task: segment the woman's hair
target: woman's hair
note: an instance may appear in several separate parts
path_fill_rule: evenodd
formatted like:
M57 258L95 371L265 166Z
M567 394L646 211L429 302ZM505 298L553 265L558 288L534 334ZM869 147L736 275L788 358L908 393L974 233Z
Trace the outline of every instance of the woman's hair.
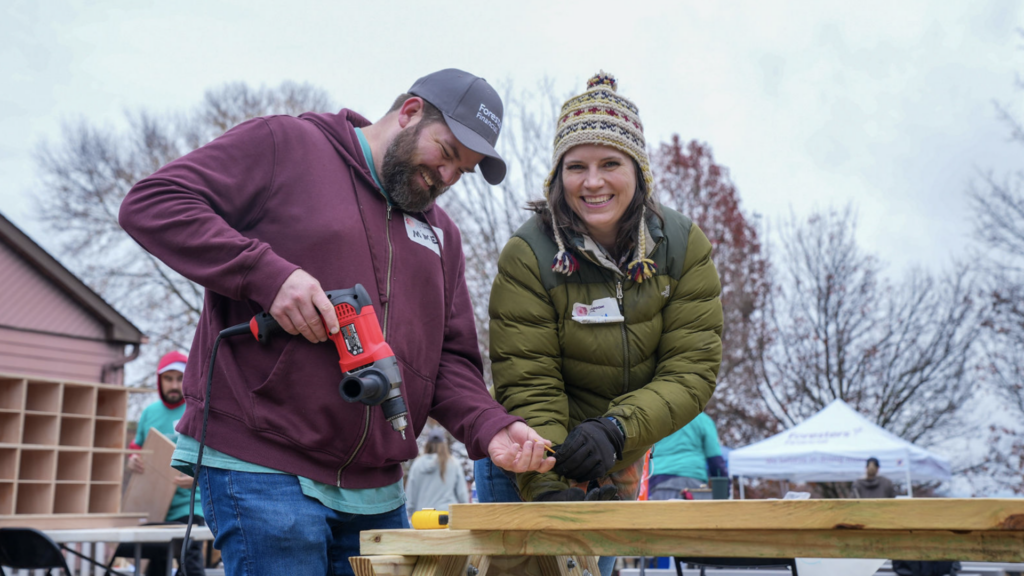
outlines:
M560 158L547 191L548 200L542 199L528 202L525 208L538 214L546 232L553 236L555 227L561 230L566 230L575 235L589 235L584 222L570 207L566 198L562 177L563 162ZM632 250L639 241L640 220L643 216L645 206L650 213L663 221L658 204L648 192L647 184L635 159L631 159L634 165L636 177L636 188L631 202L627 207L619 222L612 256L618 258ZM556 222L552 223L552 213Z
M435 436L431 436L426 443L424 447L424 454L436 454L440 470L441 479L445 478L447 464L450 458L450 452L446 438L440 438Z

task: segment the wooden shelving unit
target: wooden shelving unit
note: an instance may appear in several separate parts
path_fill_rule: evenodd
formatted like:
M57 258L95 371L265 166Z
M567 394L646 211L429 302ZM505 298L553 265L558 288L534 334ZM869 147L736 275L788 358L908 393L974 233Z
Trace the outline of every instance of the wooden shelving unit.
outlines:
M126 441L126 419L129 391L124 387L80 382L68 382L0 374L0 525L9 524L20 516L73 515L119 515Z

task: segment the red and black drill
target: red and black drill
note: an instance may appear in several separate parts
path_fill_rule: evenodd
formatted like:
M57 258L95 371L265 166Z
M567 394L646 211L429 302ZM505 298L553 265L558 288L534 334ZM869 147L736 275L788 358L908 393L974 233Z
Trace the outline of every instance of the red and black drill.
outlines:
M334 307L340 327L339 333L328 336L336 346L340 358L339 363L343 376L339 388L342 398L349 402L359 402L371 406L381 405L385 416L395 431L400 432L404 441L407 424L407 408L401 393L401 373L393 351L384 339L372 302L365 288L360 283L351 289L334 290L325 292ZM267 312L261 312L250 321L249 330L261 344L267 344L274 333L282 330L279 324Z

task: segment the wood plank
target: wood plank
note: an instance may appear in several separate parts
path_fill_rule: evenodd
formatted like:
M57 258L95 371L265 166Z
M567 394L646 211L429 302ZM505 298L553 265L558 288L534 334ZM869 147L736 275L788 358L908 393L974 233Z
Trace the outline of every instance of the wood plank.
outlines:
M29 527L44 530L77 529L137 526L145 520L145 515L136 513L121 513L117 514L85 514L19 515L0 515L0 527Z
M948 530L1024 530L1024 499L881 499L877 500L819 500L592 502L490 504L455 504L450 507L450 528L456 530L596 530L628 529L778 530L801 529Z
M418 557L412 556L384 555L386 556L368 556L350 557L350 561L356 576L411 576Z
M150 522L161 522L165 520L173 497L177 488L172 479L180 473L169 465L176 445L155 429L150 429L147 435L142 454L146 471L142 474L132 474L122 500L121 510L125 512L145 513Z
M473 531L448 529L444 530L385 530L363 531L360 536L361 554L418 555L443 553L454 555L558 555L568 553L591 555L725 557L766 558L805 557L820 558L897 558L911 560L956 560L1002 562L1024 562L1024 531L974 531L970 532L891 530L627 530Z

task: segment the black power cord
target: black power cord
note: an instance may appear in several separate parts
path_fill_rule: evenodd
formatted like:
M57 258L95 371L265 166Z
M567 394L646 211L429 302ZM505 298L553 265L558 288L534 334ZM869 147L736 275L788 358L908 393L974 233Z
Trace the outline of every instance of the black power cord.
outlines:
M220 343L222 339L251 333L249 322L230 327L220 331L212 349L209 365L204 399L203 420L199 445L197 460L193 470L193 481L191 490L188 521L179 559L179 571L184 576L188 576L185 559L189 543L191 530L194 522L194 507L199 473L202 462L208 423L214 366Z

